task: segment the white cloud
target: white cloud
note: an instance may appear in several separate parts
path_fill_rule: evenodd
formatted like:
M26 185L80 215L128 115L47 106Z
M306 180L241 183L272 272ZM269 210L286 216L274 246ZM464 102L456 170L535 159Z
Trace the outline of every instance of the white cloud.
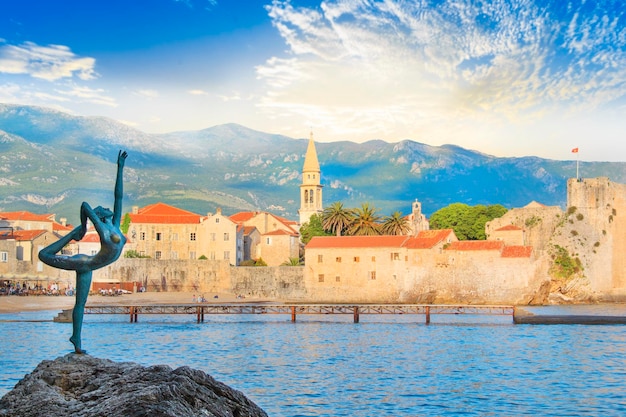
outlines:
M40 46L31 42L26 42L20 45L0 44L0 73L17 74L27 74L34 78L50 81L54 81L65 78L72 78L76 77L82 80L90 80L96 78L95 65L95 59L90 57L77 57L67 46L57 45Z
M157 90L149 89L139 89L141 90L136 90L132 93L135 95L146 98L151 99L159 98L160 96L159 92Z
M257 68L257 77L265 82L266 91L260 105L272 118L305 117L316 125L325 125L336 133L358 141L357 135L376 136L394 140L393 134L409 131L423 135L454 135L470 123L522 123L548 117L555 112L578 112L596 108L626 95L626 31L615 15L599 6L564 11L557 21L554 12L529 0L513 2L484 2L481 7L471 0L443 1L432 7L427 2L327 0L318 8L295 7L288 1L275 1L267 7L270 18L289 47L289 57L272 57Z
M82 86L73 86L71 88L63 90L59 89L55 91L64 96L71 97L72 101L77 102L84 102L112 107L116 107L117 105L116 100L112 97L106 95L104 89L94 89Z
M193 89L188 91L188 93L191 95L201 96L203 95L207 95L209 94L205 91L200 89Z

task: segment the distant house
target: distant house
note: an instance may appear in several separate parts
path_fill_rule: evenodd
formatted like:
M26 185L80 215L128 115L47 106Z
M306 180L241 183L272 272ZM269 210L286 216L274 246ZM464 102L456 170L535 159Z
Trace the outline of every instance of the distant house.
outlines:
M495 240L502 241L508 245L525 245L524 233L525 235L524 229L515 225L511 224L499 228L493 231L489 238L491 240Z
M130 238L134 243L135 250L142 255L163 260L188 259L198 259L202 257L213 260L224 260L233 265L238 265L244 255L239 253L243 245L243 229L239 228L237 224L222 214L219 208L215 214L210 213L204 216L184 210L162 203L157 203L143 208L133 207L133 211L129 215L131 221L128 232Z
M14 212L0 212L0 229L9 227L18 230L47 230L61 235L65 235L74 228L70 225L68 225L65 218L61 218L59 222L55 221L55 214L37 214L26 211L18 211Z
M59 239L53 233L47 230L15 230L13 231L4 231L0 232L0 274L6 275L7 273L28 274L44 273L44 269L48 269L38 258L38 254L41 249Z
M248 241L248 252L251 258L257 260L261 257L268 266L277 266L289 260L289 258L299 258L300 247L299 236L297 230L297 223L292 221L268 212L252 211L247 211L234 214L229 217L232 221L243 226L248 231L252 233L252 228L256 229L258 233L258 241L250 233Z
M305 271L304 278L307 288L314 299L329 301L349 300L354 301L370 299L387 300L398 299L398 288L402 287L408 271L431 264L436 254L441 254L444 247L458 240L452 229L423 231L414 236L314 236L305 247Z

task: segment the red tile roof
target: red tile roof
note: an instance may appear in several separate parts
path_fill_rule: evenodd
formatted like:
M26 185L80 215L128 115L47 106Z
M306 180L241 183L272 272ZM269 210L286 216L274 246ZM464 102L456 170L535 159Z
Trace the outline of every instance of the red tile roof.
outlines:
M308 248L357 248L380 247L400 247L408 238L408 236L314 236L305 247Z
M441 230L430 230L420 231L417 236L408 239L403 246L407 247L409 249L430 249L434 247L441 242L447 239L451 235L453 235L453 229L443 229Z
M0 240L13 239L20 241L32 241L37 237L47 232L46 230L16 230L12 232L14 233L9 232L5 233L0 233Z
M65 226L57 222L54 222L53 225L53 231L69 231L73 230L74 226L73 227L70 223Z
M246 236L250 234L255 230L258 229L254 226L244 226L244 235L246 235Z
M247 211L249 212L239 212L234 214L228 217L232 220L237 223L241 223L245 222L249 220L258 214L260 213L258 212L253 212Z
M18 220L30 221L53 222L54 214L36 214L26 211L17 211L15 212L1 212L0 217L1 219L17 221Z
M501 255L502 257L513 258L527 258L531 257L533 247L529 246L505 246Z
M252 211L245 212L239 212L234 214L229 217L233 222L240 224L249 221L256 216L263 214L266 214L272 217L281 223L292 231L292 233L297 234L293 226L297 225L297 222L293 221L287 219L268 212Z
M510 224L495 230L498 231L519 231L523 230L523 229L519 227L512 224Z
M98 243L100 242L100 238L97 232L93 232L89 233L89 232L85 234L85 235L81 241L81 242L92 243Z
M298 234L289 232L281 229L276 229L278 230L271 231L267 233L266 233L262 236L273 236L285 235L292 236L298 236Z
M137 214L129 213L130 218L132 223L144 223L167 224L199 224L202 216L194 213L171 206L164 203L157 203L145 207L138 210Z
M448 246L447 246L446 250L467 251L483 251L490 250L501 251L504 247L504 241L468 240L466 241L459 241L453 242Z

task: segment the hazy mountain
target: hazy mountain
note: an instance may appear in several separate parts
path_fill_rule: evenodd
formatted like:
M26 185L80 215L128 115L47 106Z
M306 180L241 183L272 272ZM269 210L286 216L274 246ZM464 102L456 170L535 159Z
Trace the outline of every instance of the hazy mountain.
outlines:
M112 206L117 151L124 148L129 154L125 171L125 210L130 211L132 205L144 206L159 201L202 214L220 207L228 214L242 210L267 210L297 220L300 177L307 141L255 131L236 124L221 125L198 131L175 132L166 134L147 134L112 120L100 117L79 117L40 107L0 104L0 211L27 210L38 213L52 213L76 223L81 201L87 201L92 205ZM450 145L435 147L408 140L398 143L372 141L360 144L350 142L316 143L322 174L324 203L342 200L346 206L355 207L366 201L380 208L383 215L399 210L408 214L413 199L419 199L427 215L453 202L476 204L502 204L507 207L520 207L533 200L549 205L566 205L566 179L576 174L575 161L557 161L533 157L515 158L500 158ZM581 174L587 177L606 176L617 182L626 183L626 163L581 162Z

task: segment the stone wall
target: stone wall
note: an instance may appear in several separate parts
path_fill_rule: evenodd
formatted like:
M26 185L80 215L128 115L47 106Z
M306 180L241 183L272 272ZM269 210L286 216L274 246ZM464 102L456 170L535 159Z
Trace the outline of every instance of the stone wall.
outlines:
M280 266L276 267L235 267L230 265L225 261L195 260L156 260L147 258L120 259L110 266L94 271L94 281L105 282L141 282L150 292L171 291L182 291L204 293L209 299L211 294L224 292L247 296L287 300L304 298L305 292L302 276L303 267Z

